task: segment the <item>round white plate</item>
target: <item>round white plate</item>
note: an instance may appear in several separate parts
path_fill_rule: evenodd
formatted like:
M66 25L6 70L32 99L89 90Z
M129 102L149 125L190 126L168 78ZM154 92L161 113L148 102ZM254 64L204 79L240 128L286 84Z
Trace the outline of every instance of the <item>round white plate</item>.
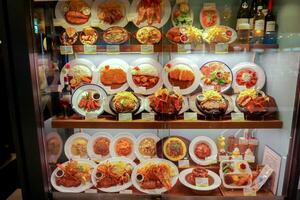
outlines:
M179 9L178 8L178 4L175 4L173 7L171 15L172 26L173 25L174 27L179 26L175 24L174 15L175 10ZM189 5L189 9L190 7L189 12L190 16L192 20L191 25L193 25L194 19L194 15L193 8L192 10L190 3Z
M207 160L198 158L195 154L194 150L197 143L204 143L208 145L210 147L211 151L211 156L217 155L218 154L218 150L216 144L211 138L204 136L199 136L195 138L191 141L189 148L189 153L193 161L197 164L205 166L208 165L212 164L212 161L214 160L209 159Z
M179 112L178 115L179 115L187 111L187 109L188 111L190 107L189 106L188 98L184 96L183 99L183 103L182 108ZM148 112L154 112L152 108L151 109L148 97L146 97L145 100L145 110Z
M141 135L137 138L134 148L135 149L135 153L138 159L142 162L145 160L153 158L153 157L146 156L141 154L139 150L139 145L142 140L148 138L152 138L156 143L161 139L155 134L149 133L145 133ZM156 157L157 157L157 155L153 156Z
M110 134L102 132L98 132L94 134L93 135L88 142L87 149L88 155L91 159L99 161L104 160L110 157L111 156L109 152L109 154L105 156L101 156L101 155L95 153L93 147L95 143L96 140L101 137L108 138L106 139L110 140L110 144L112 142L113 138Z
M75 90L72 96L72 100L71 101L73 110L74 110L79 114L82 116L86 117L88 115L95 116L95 117L100 115L104 112L104 108L105 100L107 96L106 92L99 86L94 84L87 84L80 87ZM78 105L81 99L87 92L87 91L91 91L89 90L98 92L100 95L100 108L97 110L91 111L89 112L79 107Z
M60 192L71 193L79 193L83 192L88 189L92 187L93 186L92 182L88 182L85 184L81 184L80 186L76 187L70 187L58 186L56 183L56 175L55 175L59 169L60 168L57 168L52 172L51 177L51 183L54 188L58 191ZM93 168L95 167L95 163L89 160L85 159L76 159L74 160L79 162L77 163L87 164L91 166ZM66 162L61 165L66 165L69 161Z
M88 158L88 154L87 152L86 156L82 157L76 156L78 155L73 155L71 151L71 147L74 140L78 138L83 138L87 140L88 142L90 139L90 135L89 135L85 133L77 133L75 134L74 134L68 138L64 146L64 152L65 154L68 159L79 159Z
M113 24L109 24L104 22L98 18L97 13L98 9L98 5L102 4L106 2L108 2L111 0L95 0L92 6L92 14L93 26L98 25L96 26L103 30L107 30L109 28L114 26L125 27L128 23L127 15L129 11L130 5L129 1L127 0L115 0L118 2L121 4L122 4L123 10L123 18L118 22Z
M204 84L204 82L201 78L203 76L204 76L201 71L201 70L204 66L209 64L214 63L216 62L221 64L223 69L225 69L223 70L230 73L231 81L232 82L224 86L221 86L221 90L220 92L222 93L228 90L228 88L229 90L233 81L233 78L231 69L224 63L220 61L211 61L209 62L208 62L202 65L199 70L200 71L199 75L200 74L200 86L201 86L203 90L214 90L214 86Z
M56 132L51 132L46 134L46 138L47 144L50 139L55 138L59 141L59 152L57 155L51 154L50 156L47 152L47 159L49 163L56 163L58 159L61 155L63 148L63 142L61 136ZM47 148L48 150L48 145Z
M190 95L188 99L190 108L192 111L197 113L203 116L205 116L197 107L196 103L196 99L199 94L200 93L196 94L195 94L191 96ZM225 114L226 115L232 112L233 110L234 112L234 103L232 99L229 95L227 95L221 94L223 95L225 99L227 99L229 104L228 107L228 108Z
M199 187L191 184L186 181L186 176L191 173L192 173L193 169L194 168L188 168L190 169L186 169L180 172L179 177L179 181L185 186L191 189L198 191L209 191L217 189L221 184L221 180L219 176L215 173L209 170L206 171L208 171L208 175L212 177L214 181L215 182L211 185L207 187Z
M178 86L178 89L176 89L180 94L185 95L189 94L196 90L197 89L199 85L200 75L199 70L197 64L190 60L186 58L180 57L181 58L176 58L168 62L164 67L162 75L163 81L165 85L169 90L173 90L174 88L174 87L169 81L168 74L169 74L167 65L170 64L173 66L181 65L189 67L194 73L195 78L193 84L189 87L185 89L180 89Z
M153 59L149 58L140 58L131 63L131 64L128 70L127 75L127 80L130 87L134 92L139 94L148 95L152 94L162 87L163 83L162 76L161 76L163 68L162 67L160 63ZM146 65L150 65L157 69L159 79L158 83L152 88L148 89L140 87L137 86L134 82L132 78L132 74L131 71L137 66L141 68Z
M145 161L136 166L132 173L131 179L132 177L132 182L135 188L144 193L149 194L160 194L167 191L167 189L163 187L158 189L145 189L141 188L136 179L137 175L138 175L137 173L138 169L144 166L149 163L162 163L160 162L167 163L174 171L175 176L171 178L173 179L171 180L172 184L172 188L175 185L178 179L179 173L178 169L176 165L170 161L163 159L158 158L154 158Z
M159 23L154 23L150 26L153 26L157 28L160 28L164 26L168 21L170 17L171 13L171 5L169 1L170 0L162 0L161 12L162 12L161 22ZM131 21L139 28L149 25L146 20L138 25L137 26L136 22L138 15L137 8L140 1L141 0L133 0L131 5L128 17L128 20Z
M90 26L92 16L92 12L91 13L91 15L88 21L84 24L80 25L76 25L68 23L65 18L65 12L63 10L63 6L66 1L58 1L55 8L55 24L61 26L66 29L66 28L71 27L75 29L77 31L81 31L85 28L89 26ZM85 0L85 2L90 6L88 7L92 8L92 5L93 0ZM92 10L91 8L91 12Z
M92 172L92 182L95 187L97 187L97 181L96 177L97 169L99 165L104 164L107 162L113 162L122 161L128 163L132 166L132 168L133 170L136 166L136 164L131 160L127 158L123 157L113 157L115 158L110 158L100 162L94 169ZM131 186L132 184L131 178L128 182L122 185L118 185L106 188L96 188L99 189L101 191L110 193L114 192L118 192L124 190L125 190Z
M79 66L85 70L90 72L90 74L92 78L92 84L96 83L97 82L93 82L94 76L93 78L94 73L93 75L95 69L95 65L93 63L86 59L74 59L67 63L62 69L60 75L60 84L63 89L64 87L64 78L68 73L69 69L66 68L66 65L69 64L70 66L70 68L77 66Z
M117 135L116 135L113 140L110 144L110 152L113 158L114 157L125 157L131 160L134 160L136 157L134 149L134 147L136 140L135 136L129 133L121 133ZM115 148L116 142L121 138L127 138L131 140L132 142L132 152L127 156L121 156L116 153Z
M204 29L209 28L209 27L202 25L204 24L202 18L203 13L204 9L201 9L199 16L200 23L201 25ZM217 17L218 18L217 21L216 25L219 25L220 23L220 17L219 13L217 9L209 9L207 10L212 10L216 11Z
M266 81L266 77L265 72L261 67L256 64L252 62L243 62L234 66L233 70L232 68L233 77L232 88L233 88L235 93L238 93L246 89L250 89L243 86L241 86L237 84L236 80L237 74L240 70L249 68L255 71L257 76L257 82L255 86L254 86L250 88L254 88L260 90L264 87Z
M232 35L230 39L226 44L230 44L234 42L237 38L237 34L235 30L229 27L226 28L232 32ZM210 29L215 27L211 27L206 29L205 29L202 36L203 40L208 43L212 43L207 39L209 30Z
M111 87L103 85L100 80L101 72L102 69L107 65L108 65L113 68L116 67L121 68L126 74L127 72L129 67L128 63L127 63L123 60L115 58L111 59L106 60L96 67L95 74L93 77L93 82L97 83L98 84L103 88L104 88L107 93L110 94L114 94L123 91L127 90L129 86L127 82L123 84L120 88L114 89L111 88Z

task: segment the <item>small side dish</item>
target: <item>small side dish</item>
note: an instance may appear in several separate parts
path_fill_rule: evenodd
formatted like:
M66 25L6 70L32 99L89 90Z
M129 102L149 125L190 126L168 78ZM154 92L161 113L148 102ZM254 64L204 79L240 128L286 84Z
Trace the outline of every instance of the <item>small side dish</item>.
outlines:
M179 26L192 25L193 23L193 14L192 10L187 2L183 2L175 5L172 12L172 21L174 26Z
M103 34L103 40L108 44L113 44L117 45L118 44L122 44L128 41L130 37L130 35L127 30L121 27L115 26L108 28Z
M147 44L151 45L156 44L160 42L162 38L162 34L161 34L160 30L155 27L150 26L146 26L139 29L136 34L136 39L137 39L139 43L143 44Z
M60 41L62 45L71 45L75 44L78 39L78 35L77 31L73 28L72 27L68 27L68 29L67 27L63 33L62 33L60 37Z
M202 9L201 13L200 14L200 21L203 28L207 28L215 26L219 24L219 19L220 21L218 11L217 9Z
M92 45L96 43L98 38L98 34L96 30L94 28L88 27L86 28L84 28L80 34L80 37L79 38L81 43L85 45Z

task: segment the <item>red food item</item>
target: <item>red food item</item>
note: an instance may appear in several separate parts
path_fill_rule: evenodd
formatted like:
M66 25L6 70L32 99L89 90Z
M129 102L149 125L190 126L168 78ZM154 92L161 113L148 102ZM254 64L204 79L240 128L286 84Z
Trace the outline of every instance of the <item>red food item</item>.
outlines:
M69 11L65 13L65 17L67 22L71 24L74 24L79 25L84 24L89 20L89 16L85 15L80 12L76 11Z
M136 85L140 87L145 87L147 89L153 88L158 82L159 81L159 77L144 75L133 75L132 78L135 84Z
M210 27L216 25L217 25L218 18L217 11L215 10L203 10L202 13L201 17L202 19L202 26L206 27L204 28Z
M245 86L246 88L250 88L256 85L258 79L256 71L252 69L248 68L244 69L242 69L238 71L236 77L236 81L238 85Z
M174 13L174 17L179 17L181 14L182 13L178 10L177 9Z
M206 159L205 158L210 156L211 154L211 150L209 146L205 143L198 143L196 146L195 150L195 154L198 158L202 159Z
M245 170L246 169L246 165L243 163L240 164L240 169Z
M56 183L58 186L71 187L77 187L81 185L81 183L80 179L74 177L68 176L67 178L65 177L58 178L56 179Z

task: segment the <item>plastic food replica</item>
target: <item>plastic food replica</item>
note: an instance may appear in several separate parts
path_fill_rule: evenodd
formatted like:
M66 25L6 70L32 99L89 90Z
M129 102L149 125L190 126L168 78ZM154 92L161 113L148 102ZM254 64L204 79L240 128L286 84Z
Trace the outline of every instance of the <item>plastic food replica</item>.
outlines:
M191 26L178 26L170 29L166 34L167 39L172 43L181 44L193 43L197 43L201 42L202 36L202 31L199 29L195 27Z
M117 66L111 66L107 65L103 67L100 72L100 80L103 85L111 87L112 89L116 89L121 87L121 86L127 82L127 76L125 71L121 67Z
M142 44L156 44L160 42L162 37L162 35L159 29L156 28L151 26L146 26L139 29L136 34L136 39Z
M124 12L125 10L122 4L122 3L117 0L112 0L114 1L106 1L103 3L98 5L97 16L103 23L106 23L110 25L118 23L121 19L125 17L125 13Z
M153 66L149 64L150 65L146 65L146 64L142 66L137 66L133 68L131 72L133 81L138 87L144 87L147 89L153 88L158 82L159 80L160 79L158 70Z
M129 40L130 36L127 30L121 27L115 26L108 28L103 34L103 39L106 43L111 44L121 44L127 42Z
M89 27L84 29L83 30L80 34L79 38L81 43L85 45L92 45L96 43L98 38L98 34L96 30L92 28Z
M164 156L168 159L172 161L178 161L182 159L186 156L187 151L187 147L184 141L181 139L177 137L170 137L164 142L163 146L163 150Z
M78 34L74 28L70 27L68 27L61 35L60 37L60 41L62 45L71 45L75 43L78 39Z
M176 4L173 10L172 15L172 19L173 23L175 26L192 25L193 23L193 17L192 10L190 8L189 4L185 2L181 2L183 3Z
M87 23L90 17L91 13L91 9L89 5L83 0L73 0L69 1L66 1L63 6L63 8L62 8L65 14L65 18L68 23L75 25L81 25Z
M98 137L95 141L93 145L93 147L94 153L103 157L104 157L110 154L109 150L109 146L111 142L111 140L109 138L105 137Z
M137 96L130 92L126 92L126 91L124 92L120 92L113 96L110 105L113 110L118 113L133 113L137 111L140 105L140 101Z
M191 86L193 83L195 79L195 76L193 71L189 66L181 64L180 66L180 64L173 66L171 64L167 64L166 67L167 67L166 69L168 72L168 78L171 85L175 87L179 87L181 89L185 89Z
M148 25L152 25L154 23L160 23L161 21L162 15L161 17L162 12L161 3L162 5L162 0L140 0L140 1L137 8L138 15L136 23L138 25L145 21L146 21Z

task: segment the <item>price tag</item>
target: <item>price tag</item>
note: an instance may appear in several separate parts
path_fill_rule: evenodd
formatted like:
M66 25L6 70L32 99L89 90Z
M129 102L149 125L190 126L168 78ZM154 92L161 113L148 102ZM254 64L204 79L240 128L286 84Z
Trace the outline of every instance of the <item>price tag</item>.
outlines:
M140 93L145 94L147 89L145 88L147 87L138 87L138 89L134 91L137 93Z
M97 189L88 189L83 192L87 193L97 193Z
M188 0L176 0L176 4L187 3L188 3Z
M180 87L173 87L173 91L180 94L181 92L181 91Z
M245 120L244 113L231 113L231 117L232 121L244 121Z
M255 156L251 155L245 155L244 158L244 160L250 163L254 163L255 161Z
M95 45L84 45L84 54L96 54L97 52L97 46Z
M219 155L219 161L225 160L229 160L229 156Z
M247 188L243 188L243 195L246 196L256 196L256 192L255 188L249 187L245 187Z
M99 26L99 20L91 20L91 25L92 27L96 27Z
M182 53L186 54L191 53L191 45L189 44L179 44L178 43L177 48L178 53Z
M241 155L237 156L232 157L232 160L243 160L243 156Z
M72 155L71 158L74 159L81 159L81 157L77 155Z
M87 113L85 117L86 120L94 120L98 118L98 115L94 113Z
M228 53L228 47L229 49L228 44L220 43L219 43L215 45L215 53Z
M199 187L208 187L209 185L208 178L204 178L196 177L195 180L196 186Z
M153 54L154 52L154 46L152 45L141 45L141 54Z
M132 121L132 113L119 113L118 118L119 121Z
M178 168L182 168L181 169L185 168L189 168L190 166L189 160L187 159L182 159L184 160L179 160L178 163Z
M154 121L155 119L155 113L142 113L142 120L149 121Z
M73 54L73 46L60 46L60 54L63 55L68 55Z
M216 4L214 3L204 3L203 5L203 9L209 10L214 9L216 9Z
M184 115L184 120L187 121L196 121L197 119L197 113L195 112L185 112Z
M133 193L132 190L126 189L128 190L122 190L118 193L123 194L132 194Z
M204 160L217 161L217 155L212 155L204 158L206 159Z
M106 48L106 53L109 54L120 54L120 46L118 45L107 45Z

